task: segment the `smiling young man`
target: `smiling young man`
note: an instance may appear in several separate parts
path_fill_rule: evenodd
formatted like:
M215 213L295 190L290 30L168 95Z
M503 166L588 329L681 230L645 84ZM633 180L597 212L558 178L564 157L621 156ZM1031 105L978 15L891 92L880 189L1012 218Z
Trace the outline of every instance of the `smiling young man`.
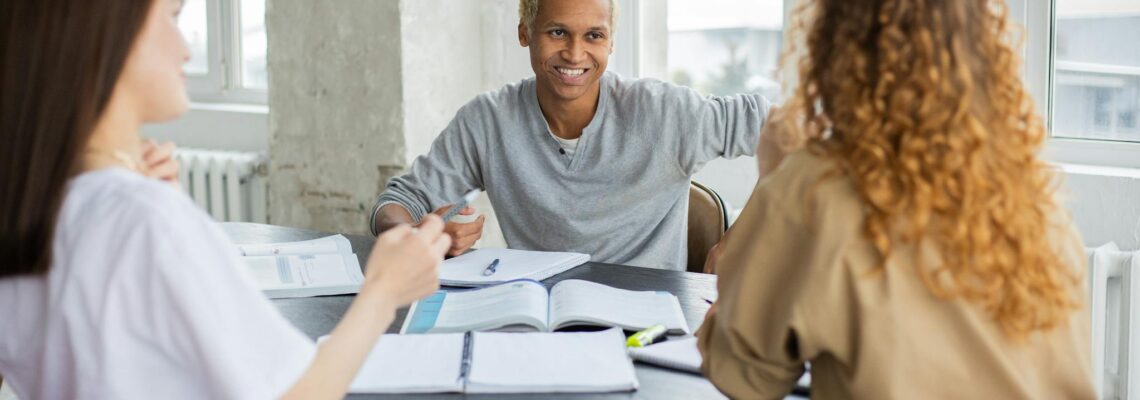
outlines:
M616 0L520 0L519 42L529 50L534 77L481 95L465 105L435 141L429 153L416 159L408 173L392 179L375 204L370 225L376 234L400 223L413 223L429 212L442 213L467 190L486 189L510 248L581 252L591 254L594 261L676 270L685 270L688 196L691 177L709 160L753 154L770 106L762 96L703 97L693 90L650 79L628 79L605 71L613 49L617 15ZM463 253L482 235L483 217L471 223L448 223L446 230L453 238L452 255Z

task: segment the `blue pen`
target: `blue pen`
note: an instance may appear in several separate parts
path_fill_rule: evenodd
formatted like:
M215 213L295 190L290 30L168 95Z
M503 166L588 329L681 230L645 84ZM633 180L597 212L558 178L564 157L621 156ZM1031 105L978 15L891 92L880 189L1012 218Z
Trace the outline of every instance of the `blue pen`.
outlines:
M494 259L490 264L483 272L483 276L490 276L494 274L500 261L499 259Z

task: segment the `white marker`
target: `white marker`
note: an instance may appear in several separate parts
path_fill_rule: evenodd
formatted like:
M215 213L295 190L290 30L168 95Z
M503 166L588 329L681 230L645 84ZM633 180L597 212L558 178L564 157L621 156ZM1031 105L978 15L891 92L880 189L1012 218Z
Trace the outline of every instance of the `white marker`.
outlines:
M467 205L473 202L477 199L480 192L479 190L472 190L464 195L460 200L453 204L449 211L442 216L443 223L446 223L455 216L463 209L467 207Z

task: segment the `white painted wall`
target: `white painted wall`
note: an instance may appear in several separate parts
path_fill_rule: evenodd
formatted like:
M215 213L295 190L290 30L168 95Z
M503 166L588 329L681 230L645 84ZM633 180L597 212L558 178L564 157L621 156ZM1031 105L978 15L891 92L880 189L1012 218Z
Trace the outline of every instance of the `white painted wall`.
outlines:
M225 150L268 152L268 108L264 106L240 105L222 105L197 103L191 105L191 109L181 118L167 123L144 126L141 133L145 136L160 141L172 141L183 147Z
M1070 210L1087 246L1096 247L1114 240L1120 248L1133 250L1140 249L1140 170L1134 169L1111 168L1065 165L1066 181L1063 187L1066 207Z
M417 156L427 153L434 139L446 126L460 107L484 90L481 71L484 59L480 46L481 40L480 2L437 0L403 0L401 4L401 22L403 57L403 88L405 107L404 121L408 166Z
M518 0L485 0L479 2L481 9L482 39L477 45L484 53L482 69L484 90L493 90L511 82L534 76L530 64L528 50L519 45L517 28L518 22Z

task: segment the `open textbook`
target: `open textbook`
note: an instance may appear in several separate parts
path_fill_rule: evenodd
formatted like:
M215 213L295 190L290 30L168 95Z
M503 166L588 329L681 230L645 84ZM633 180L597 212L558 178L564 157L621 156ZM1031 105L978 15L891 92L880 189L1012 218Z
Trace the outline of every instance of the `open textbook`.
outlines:
M619 289L583 280L565 280L554 285L549 293L541 283L529 280L519 280L479 289L442 291L414 303L405 321L400 333L440 333L474 331L551 331L581 327L618 327L628 330L640 330L655 325L664 325L670 334L688 334L689 330L677 297L667 292L641 292Z
M306 297L328 295L351 294L357 293L364 278L357 258L347 238L342 235L335 235L312 240L295 242L262 244L248 244L238 245L239 253L247 267L247 271L262 291L270 298Z
M571 393L632 391L637 389L638 383L632 364L625 352L624 337L619 329L598 332L552 333L463 333L428 335L383 335L372 350L350 386L350 393Z
M540 281L588 262L591 258L587 254L563 252L548 252L493 248L486 248L473 251L445 261L440 269L440 280L442 285L471 287L492 285L520 279ZM483 274L494 260L499 260L494 273L490 275Z

